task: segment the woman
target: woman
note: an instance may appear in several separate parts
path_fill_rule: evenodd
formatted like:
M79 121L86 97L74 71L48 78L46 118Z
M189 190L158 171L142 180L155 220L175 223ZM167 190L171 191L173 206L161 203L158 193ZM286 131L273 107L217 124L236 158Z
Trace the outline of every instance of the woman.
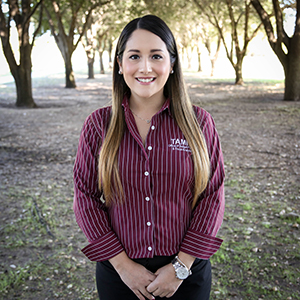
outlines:
M187 94L180 65L176 43L170 30L162 20L155 16L149 15L131 21L123 30L118 41L114 63L112 106L99 109L90 115L85 122L81 133L74 171L74 182L75 186L74 209L77 221L90 243L82 251L91 261L97 261L96 273L97 289L101 300L160 299L165 297L172 299L209 299L211 280L211 268L209 259L219 248L222 242L216 235L221 225L224 211L224 174L223 159L218 136L211 116L201 108L192 105Z

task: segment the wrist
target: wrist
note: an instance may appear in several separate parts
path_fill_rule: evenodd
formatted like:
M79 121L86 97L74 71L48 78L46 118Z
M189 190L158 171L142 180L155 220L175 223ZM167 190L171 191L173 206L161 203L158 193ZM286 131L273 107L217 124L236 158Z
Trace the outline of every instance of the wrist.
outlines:
M188 254L180 251L177 256L178 256L179 260L189 269L191 269L192 266L196 258L191 255Z
M129 258L125 252L124 250L123 252L122 252L110 259L109 260L109 261L117 272L119 273L125 268L129 268L126 266L132 262L130 258Z

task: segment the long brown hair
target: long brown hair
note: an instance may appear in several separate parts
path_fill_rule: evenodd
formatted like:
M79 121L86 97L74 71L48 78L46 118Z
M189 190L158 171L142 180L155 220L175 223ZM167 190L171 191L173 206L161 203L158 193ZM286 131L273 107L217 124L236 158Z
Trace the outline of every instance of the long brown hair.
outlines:
M124 95L130 95L130 90L123 78L118 72L119 71L118 58L121 63L127 41L136 29L143 29L151 32L161 38L164 42L170 55L171 62L174 72L168 79L164 88L164 96L170 99L172 113L177 123L184 135L192 152L192 156L194 164L195 187L194 192L193 207L195 206L199 196L203 192L207 185L210 174L210 163L206 143L198 123L189 97L187 93L179 59L177 47L173 34L165 22L156 16L152 15L148 15L141 18L135 19L128 23L121 33L117 45L113 69L113 82L112 109L110 123L99 156L99 188L103 190L107 206L113 202L117 202L121 203L123 198L123 190L119 174L118 165L118 151L126 125L122 105Z

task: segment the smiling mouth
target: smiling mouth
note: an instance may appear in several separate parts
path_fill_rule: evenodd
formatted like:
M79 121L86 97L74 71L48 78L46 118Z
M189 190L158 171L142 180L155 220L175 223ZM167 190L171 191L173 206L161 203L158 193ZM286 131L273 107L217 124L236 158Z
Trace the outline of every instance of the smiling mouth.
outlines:
M136 77L137 81L144 83L149 83L154 81L156 79L153 77L151 78L137 78Z

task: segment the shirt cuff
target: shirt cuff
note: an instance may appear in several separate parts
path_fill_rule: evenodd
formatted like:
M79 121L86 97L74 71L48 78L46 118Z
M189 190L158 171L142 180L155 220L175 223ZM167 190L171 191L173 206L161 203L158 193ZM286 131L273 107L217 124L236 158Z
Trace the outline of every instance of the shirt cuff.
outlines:
M209 259L220 247L223 241L222 239L218 238L195 231L189 230L186 235L180 248L180 251L191 255L197 258L204 259Z
M84 248L83 247L82 251L87 257L89 259L92 261L102 261L107 260L115 256L120 253L124 250L123 247L120 242L116 236L113 232L109 232L103 236L99 239L95 241L94 241Z

